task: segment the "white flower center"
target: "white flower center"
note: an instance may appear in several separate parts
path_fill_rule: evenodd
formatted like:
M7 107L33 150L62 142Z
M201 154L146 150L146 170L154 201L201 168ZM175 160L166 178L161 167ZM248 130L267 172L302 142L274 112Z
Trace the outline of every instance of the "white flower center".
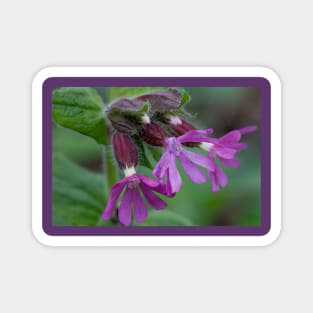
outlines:
M214 145L214 144L206 142L201 142L199 146L200 148L208 152L209 152Z
M142 117L142 123L145 124L150 124L150 119L148 115L146 114L145 113Z
M175 125L181 125L182 123L181 119L177 116L171 116L170 119L170 124Z
M135 167L133 166L129 168L127 167L123 170L124 172L125 177L128 177L136 173Z

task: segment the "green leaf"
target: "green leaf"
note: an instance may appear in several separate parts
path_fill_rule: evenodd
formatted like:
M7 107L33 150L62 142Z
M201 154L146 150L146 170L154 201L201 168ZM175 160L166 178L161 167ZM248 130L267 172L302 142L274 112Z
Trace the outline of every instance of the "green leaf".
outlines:
M75 131L65 128L53 123L53 152L61 152L67 157L76 162L85 162L89 164L96 162L102 157L102 147L93 139L87 136L81 134Z
M146 101L142 107L138 112L144 114L144 113L148 113L149 109L149 103L147 102Z
M101 175L93 173L77 165L60 154L56 154L53 158L53 167L52 171L53 175L53 200L52 198L53 208L52 213L53 225L58 226L84 226L107 225L111 225L111 222L106 222L101 220L101 215L106 203L106 186L104 177Z
M107 144L106 131L106 123L103 111L104 105L101 97L100 97L95 89L87 87L63 87L53 91L52 98L52 112L54 121L62 126L79 132L87 136L94 138L99 144Z
M143 223L139 224L135 223L136 226L192 226L192 223L185 217L175 212L166 209L160 211L154 210L150 210L149 213L147 220Z
M191 101L191 97L185 89L183 89L182 93L183 91L181 102L181 107L182 107L187 104Z

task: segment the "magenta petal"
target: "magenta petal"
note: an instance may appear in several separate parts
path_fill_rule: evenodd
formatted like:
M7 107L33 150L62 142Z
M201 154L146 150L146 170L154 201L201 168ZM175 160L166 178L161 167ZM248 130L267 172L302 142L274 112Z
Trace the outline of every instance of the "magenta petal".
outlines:
M169 171L169 169L167 169L166 174L166 182L165 186L166 194L168 197L173 197L176 193L172 191L172 188L170 184Z
M127 187L125 192L120 206L118 211L118 215L119 221L123 224L127 226L131 224L131 214L133 199L133 191L135 190L128 187Z
M127 181L128 180L124 179L123 180L117 183L112 187L111 192L104 211L102 215L102 217L105 221L106 220L110 219L113 213L116 206L117 201Z
M215 170L215 166L216 166L213 156L214 157L214 153L213 155L210 153L209 154L208 160L209 164L210 168L209 166L209 171L213 171Z
M145 186L144 184L140 184L141 189L144 195L151 207L157 210L161 210L166 208L167 204L150 190L149 187Z
M169 184L164 184L161 182L155 187L149 187L150 189L168 197L172 197L176 194L171 192ZM168 169L166 172L166 178L168 174ZM166 181L168 182L168 178Z
M135 215L135 221L139 223L144 222L146 219L148 214L146 206L143 200L142 199L140 194L137 189L134 189L133 194L134 211Z
M222 145L230 145L239 141L240 141L241 137L241 132L237 130L233 130L223 136L219 138L219 143Z
M215 170L214 169L214 164L212 164L207 156L187 150L183 150L182 149L181 154L183 154L194 163L211 171Z
M219 190L219 186L217 184L215 173L216 172L209 172L209 176L211 184L212 191L214 192L218 192Z
M171 188L171 193L175 193L179 191L181 187L182 183L181 177L179 172L176 166L176 160L174 155L171 155L171 157L169 165L168 177L169 181L166 183L170 184Z
M215 145L214 148L214 152L219 156L225 159L230 159L234 158L235 155L237 151L236 150L231 148L227 148L223 146L217 145Z
M248 145L246 143L240 142L238 143L237 143L233 145L232 144L232 148L238 151L240 151L246 149Z
M206 177L192 162L184 153L180 153L180 154L178 157L184 170L190 179L192 181L198 184L201 184L205 182L206 181Z
M214 171L209 171L209 176L211 184L212 190L214 192L215 192L219 191L219 185L223 187L224 187L227 185L228 181L228 179L226 175L222 169L215 163L214 162L215 167ZM213 159L212 160L214 163Z
M159 178L161 178L164 176L165 172L167 169L168 168L171 157L171 154L168 149L165 149L165 150L161 158L158 162L153 170L153 175L154 175Z
M244 134L255 131L257 128L256 126L248 126L240 129L239 130L241 134Z
M220 157L219 156L220 161L227 167L232 168L236 168L240 166L240 162L239 160L234 158L232 159L224 159Z
M218 166L217 165L215 169L215 173L217 181L217 182L220 186L225 187L227 185L228 181L228 179L224 171Z
M181 143L188 142L200 142L207 141L207 136L213 133L213 129L208 129L204 130L193 130L189 131L183 135L178 137L177 136L177 140Z
M146 185L152 188L157 188L160 184L160 182L147 176L145 176L137 174L141 181Z

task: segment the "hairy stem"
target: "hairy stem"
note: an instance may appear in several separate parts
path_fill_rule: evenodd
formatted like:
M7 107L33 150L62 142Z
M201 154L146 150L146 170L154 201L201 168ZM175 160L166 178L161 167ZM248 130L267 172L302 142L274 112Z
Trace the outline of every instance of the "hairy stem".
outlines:
M115 165L114 157L113 152L110 145L108 144L103 147L102 152L103 158L106 177L107 182L108 192L108 194L112 187L117 181L117 173Z
M112 186L117 182L117 178L116 163L114 159L114 157L110 140L108 133L108 132L107 128L106 131L104 135L105 136L104 145L102 151L102 158L103 158L105 174L107 182L108 193L108 195L110 191Z

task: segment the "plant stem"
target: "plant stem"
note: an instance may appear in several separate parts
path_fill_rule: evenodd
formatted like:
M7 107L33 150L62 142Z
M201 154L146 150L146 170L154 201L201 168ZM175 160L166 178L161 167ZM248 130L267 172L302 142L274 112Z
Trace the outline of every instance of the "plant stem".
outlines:
M108 144L106 144L103 148L103 157L106 173L105 171L106 176L108 191L109 192L111 188L117 181L117 174L114 159L113 153L110 145Z

